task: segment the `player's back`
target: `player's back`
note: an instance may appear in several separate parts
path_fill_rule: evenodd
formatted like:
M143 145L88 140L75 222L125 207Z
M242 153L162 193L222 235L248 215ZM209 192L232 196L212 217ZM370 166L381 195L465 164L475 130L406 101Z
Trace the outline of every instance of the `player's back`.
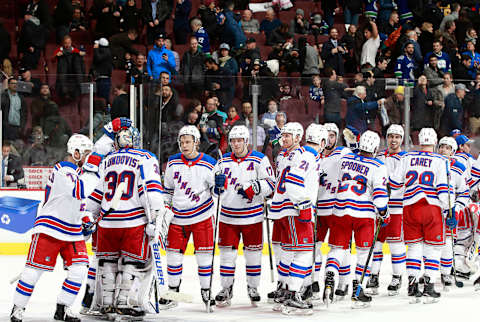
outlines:
M44 233L48 235L61 240L70 241L82 240L83 238L81 227L82 221L82 213L81 209L82 201L85 197L84 186L78 175L79 169L74 163L63 161L56 164L53 171L48 180L45 190L45 199L43 204L38 213L34 226L34 233Z
M387 175L397 172L400 165L401 158L406 154L405 150L397 153L388 153L388 151L384 151L377 156L377 160L378 159L383 162L387 168ZM403 190L399 189L391 192L389 199L388 207L390 214L402 214L403 206Z
M340 181L337 190L336 199L333 213L337 216L349 215L353 217L370 218L374 218L376 214L376 210L381 211L386 210L388 199L388 194L386 189L387 173L385 164L377 159L363 156L352 153L349 153L341 158L339 162L339 173Z
M166 169L164 179L164 189L171 204L171 208L174 214L172 222L177 225L189 225L203 221L212 215L214 210L214 202L210 188L214 186L214 168L217 161L207 154L201 153L194 159L190 160L185 158L180 152L170 157Z
M319 188L318 192L317 211L317 215L322 216L327 216L332 214L335 202L336 192L340 178L338 176L338 168L339 160L345 155L352 152L349 148L340 146L335 148L330 154L323 157L320 162L322 169L326 175L323 179L323 185Z
M397 172L390 174L390 185L394 190L404 188L403 199L403 206L413 205L424 198L429 204L439 206L442 208L447 208L448 196L447 171L447 167L449 167L449 163L447 158L436 153L421 151L414 151L404 154Z
M151 209L158 209L158 203L164 203L161 194L162 190L160 180L158 162L155 156L146 150L136 149L119 149L121 150L108 154L103 160L99 171L102 178L94 192L90 195L89 199L101 203L100 215L103 215L111 206L111 202L117 187L120 182L126 182L126 191L122 194L120 202L116 209L100 221L100 226L107 228L117 228L136 227L147 223L147 218L144 209L146 205L144 198L144 184L147 189ZM145 178L145 183L143 183L141 174L142 170Z

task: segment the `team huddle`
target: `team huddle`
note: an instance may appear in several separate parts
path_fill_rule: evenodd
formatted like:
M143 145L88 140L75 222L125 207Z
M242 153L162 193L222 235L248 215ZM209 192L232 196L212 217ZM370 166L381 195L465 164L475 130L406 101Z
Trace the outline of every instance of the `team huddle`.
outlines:
M476 270L476 255L480 234L476 188L480 180L480 165L469 153L469 139L460 133L437 140L437 133L429 127L419 132L420 150L407 152L400 150L405 135L402 126L393 124L387 130L385 152L378 152L381 140L377 132L367 131L356 137L348 127L344 132L348 147L338 146L340 131L334 123L312 124L305 129L297 122L287 123L281 131L282 150L272 166L267 156L248 149L249 131L246 126L233 126L227 139L232 152L221 155L218 160L198 151L201 135L195 126L183 126L178 135L179 153L170 157L163 178L156 156L140 147L139 133L127 118L117 118L105 127L104 134L95 144L83 135L75 134L68 140L66 160L56 164L45 190L45 199L36 219L26 265L18 280L11 317L12 322L22 321L25 308L37 282L44 271L53 271L58 253L62 257L67 274L57 299L56 320L79 322L71 308L86 276L87 279L81 313L116 320L141 320L146 313L172 308L189 297L181 292L183 258L192 235L202 297L208 313L216 306L230 306L239 244L243 242L248 297L254 306L262 300L258 290L261 275L263 242L271 239L278 279L277 288L266 296L273 309L287 315L311 315L314 306L322 303L328 306L350 294L353 308L366 307L379 292L379 276L383 255L383 244L388 243L391 255L392 278L387 290L389 296L398 295L406 276L410 303L437 302L440 295L433 285L439 275L445 292L454 284L461 285L457 278L469 278ZM216 243L220 250L220 276L222 289L215 295L211 291ZM321 245L325 242L331 247L323 264ZM91 237L94 255L89 259L85 243ZM356 265L351 262L351 249L356 249ZM167 257L161 260L158 249L164 247ZM162 260L166 261L166 277L162 275ZM325 265L324 276L320 276L321 264ZM480 277L473 284L480 289ZM264 220L268 229L265 237L263 227ZM273 221L272 237L269 228ZM355 270L350 278L351 265Z

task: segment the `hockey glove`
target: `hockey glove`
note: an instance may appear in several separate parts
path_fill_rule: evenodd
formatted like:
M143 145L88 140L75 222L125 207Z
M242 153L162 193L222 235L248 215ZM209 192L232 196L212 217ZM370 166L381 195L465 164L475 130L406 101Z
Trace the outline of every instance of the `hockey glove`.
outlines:
M325 186L326 182L325 183L325 178L327 175L327 173L322 170L321 171L319 176L319 180L320 186Z
M85 161L82 168L87 171L94 172L98 172L99 165L102 159L103 158L99 155L95 153L90 153L92 154L89 154Z
M103 129L104 133L113 140L114 140L115 136L116 133L122 129L128 129L131 125L131 120L127 118L123 117L119 118L117 118L105 125Z
M451 217L447 215L445 222L449 229L453 230L457 225L458 224L455 212L455 208L454 206L451 210L452 217L451 215Z
M252 201L254 196L259 194L261 189L260 184L257 180L253 180L255 181L251 181L251 184L247 189L241 188L236 192L239 194L244 198L250 200L248 201Z
M382 220L382 225L380 226L384 227L388 225L390 223L391 219L390 215L387 209L383 211L379 211L378 215L379 215L381 222Z
M86 238L86 239L92 234L96 231L96 226L94 223L90 221L91 222L86 222L82 223L82 233Z
M215 175L215 189L219 190L221 189L225 189L227 188L227 184L226 175L224 174L219 173Z
M299 211L299 221L303 222L307 222L311 221L313 212L313 208L311 202L308 200L304 200L306 201L301 202L295 206Z

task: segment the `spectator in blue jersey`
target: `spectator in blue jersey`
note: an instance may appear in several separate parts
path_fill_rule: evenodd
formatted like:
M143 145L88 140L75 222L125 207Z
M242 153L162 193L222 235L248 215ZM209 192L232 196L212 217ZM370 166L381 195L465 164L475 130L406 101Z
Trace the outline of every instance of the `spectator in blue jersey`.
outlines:
M272 156L274 161L282 148L281 137L281 132L283 128L287 121L287 116L285 112L279 111L276 115L275 119L276 125L268 130L267 137L265 140L263 148L261 153L265 153L269 144L271 145L272 149Z
M167 72L170 76L172 73L176 73L176 64L174 55L171 50L166 49L164 43L166 38L164 34L159 34L156 38L154 48L148 53L147 62L147 70L150 78L154 80L158 80L162 72Z
M365 10L364 14L369 20L374 21L376 20L378 13L378 7L377 0L364 0L365 4Z
M414 51L414 47L413 43L409 42L404 46L404 54L398 57L395 67L395 77L399 79L403 83L412 83L415 81L415 77L416 67L413 55Z
M365 86L357 86L355 89L352 97L348 98L347 102L347 106L346 125L351 126L355 128L361 133L365 132L368 128L367 123L367 111L374 111L379 109L379 105L383 104L386 100L383 98L377 101L365 102L367 94Z
M442 117L441 122L440 128L443 135L448 135L452 130L457 129L463 129L464 109L464 101L466 93L468 90L464 84L455 84L455 93L449 94L445 99L445 109Z
M238 49L244 47L247 39L239 23L235 18L235 13L233 12L234 6L233 2L230 1L226 3L224 11L225 18L223 34L222 40L223 39L228 43L229 43L232 49Z
M198 44L204 54L210 53L210 47L209 36L207 32L205 30L202 25L202 21L200 19L196 18L191 21L191 28L194 35L197 38Z
M260 32L265 35L266 43L267 45L271 45L270 40L271 35L274 30L281 26L281 20L275 18L275 13L273 9L272 8L268 8L266 12L264 20L261 21L260 26Z
M430 55L436 55L438 60L437 64L438 68L444 73L451 73L451 61L449 55L445 52L442 51L443 47L441 41L436 39L433 43L433 51L426 54L424 58L424 60L425 68L427 64L428 64Z
M461 54L463 55L467 55L471 57L471 63L470 68L472 72L472 77L476 77L478 70L480 67L480 54L475 51L475 45L472 39L466 42L466 49L468 49Z
M321 83L321 79L319 75L316 75L312 76L312 84L309 89L309 96L310 100L312 100L318 103L323 105L324 101L324 95Z

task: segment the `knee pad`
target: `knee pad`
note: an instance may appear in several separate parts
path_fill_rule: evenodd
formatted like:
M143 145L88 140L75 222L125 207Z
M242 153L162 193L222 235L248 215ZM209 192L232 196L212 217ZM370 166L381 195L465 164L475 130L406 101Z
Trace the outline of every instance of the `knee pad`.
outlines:
M88 267L85 265L72 265L68 267L68 279L79 283L82 283L88 271Z
M198 253L194 256L196 256L196 258L198 266L211 266L212 262L212 254L210 253Z
M31 285L35 285L39 279L43 272L42 270L34 269L30 267L25 267L21 275L19 280Z
M259 265L261 264L262 252L261 250L254 250L256 251L248 250L244 250L244 254L245 260L247 265Z
M237 255L237 250L232 248L233 247L221 247L220 250L220 262L224 264L227 264L235 266L235 263ZM246 250L245 253L246 255Z

